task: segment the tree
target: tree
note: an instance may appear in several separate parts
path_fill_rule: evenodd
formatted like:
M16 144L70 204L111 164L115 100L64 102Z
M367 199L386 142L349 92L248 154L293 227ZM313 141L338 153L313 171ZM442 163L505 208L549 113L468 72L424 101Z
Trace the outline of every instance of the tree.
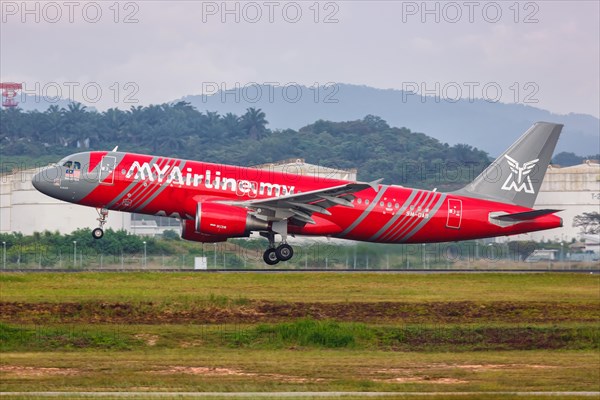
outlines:
M581 228L581 233L586 234L600 234L600 212L585 212L584 213L575 217L573 221L573 226Z
M241 118L241 123L249 137L252 139L257 140L261 139L266 132L266 126L269 122L265 120L266 114L260 109L248 108L245 114Z
M232 113L226 113L222 118L222 122L225 128L228 137L234 138L243 135L243 132L240 128L240 123L241 119L236 115Z
M557 164L564 167L569 166L578 165L576 164L581 164L583 160L582 157L578 156L571 152L561 152L554 156L553 161L552 159L552 164Z
M523 261L537 249L537 243L533 241L509 241L508 244L508 248L511 253L518 256L520 261Z

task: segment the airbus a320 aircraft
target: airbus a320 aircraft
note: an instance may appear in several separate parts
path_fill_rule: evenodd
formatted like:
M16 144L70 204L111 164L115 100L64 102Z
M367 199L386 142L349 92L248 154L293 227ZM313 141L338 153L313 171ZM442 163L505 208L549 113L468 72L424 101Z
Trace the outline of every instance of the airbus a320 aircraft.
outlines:
M269 240L263 259L269 266L293 258L293 249L287 242L289 235L326 236L361 241L388 243L418 243L455 241L516 234L561 227L563 219L553 214L559 210L532 208L563 125L538 121L472 182L458 191L446 193L382 184L378 181L368 183L318 178L264 170L137 154L114 151L96 151L73 154L34 175L33 184L37 190L57 199L97 208L99 225L91 234L100 240L109 210L113 210L173 217L181 220L183 239L211 243L225 241L229 238L246 237L252 232L258 232ZM280 235L282 241L276 245L276 234Z

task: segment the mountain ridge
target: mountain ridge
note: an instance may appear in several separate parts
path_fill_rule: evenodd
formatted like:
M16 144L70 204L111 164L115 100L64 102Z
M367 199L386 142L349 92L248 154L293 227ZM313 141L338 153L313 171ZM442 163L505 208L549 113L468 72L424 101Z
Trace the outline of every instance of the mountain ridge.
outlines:
M330 86L312 87L298 85L275 87L264 85L216 92L210 95L187 95L175 101L187 101L201 111L210 110L224 114L228 112L240 114L248 107L261 108L269 117L269 129L297 129L320 119L337 122L359 119L369 114L380 116L392 126L407 127L416 132L423 132L439 140L450 144L465 143L484 150L494 156L501 153L528 128L535 122L542 121L561 123L565 126L555 152L573 152L577 154L586 154L600 146L600 120L594 116L579 113L557 114L529 105L493 102L482 99L461 99L456 102L394 89L378 89L363 85L334 84ZM262 92L259 96L258 86Z

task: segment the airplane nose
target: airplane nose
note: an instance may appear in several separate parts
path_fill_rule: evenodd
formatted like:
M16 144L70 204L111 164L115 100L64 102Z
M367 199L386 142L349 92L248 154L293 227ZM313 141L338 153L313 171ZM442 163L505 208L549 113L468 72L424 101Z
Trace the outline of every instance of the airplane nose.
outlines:
M58 166L51 166L42 169L38 172L32 177L32 183L35 188L39 191L45 194L55 197L53 195L57 186L56 184L55 184L60 177L60 172Z

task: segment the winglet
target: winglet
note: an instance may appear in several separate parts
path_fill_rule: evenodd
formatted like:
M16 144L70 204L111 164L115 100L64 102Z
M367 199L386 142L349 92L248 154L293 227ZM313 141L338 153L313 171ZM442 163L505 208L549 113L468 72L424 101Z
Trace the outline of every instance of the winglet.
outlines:
M113 152L117 152L118 150L119 145L118 147L118 145L116 146L115 147L112 151Z
M381 178L374 181L368 183L369 186L374 189L376 193L377 192L379 191L379 185L383 180L383 178Z

